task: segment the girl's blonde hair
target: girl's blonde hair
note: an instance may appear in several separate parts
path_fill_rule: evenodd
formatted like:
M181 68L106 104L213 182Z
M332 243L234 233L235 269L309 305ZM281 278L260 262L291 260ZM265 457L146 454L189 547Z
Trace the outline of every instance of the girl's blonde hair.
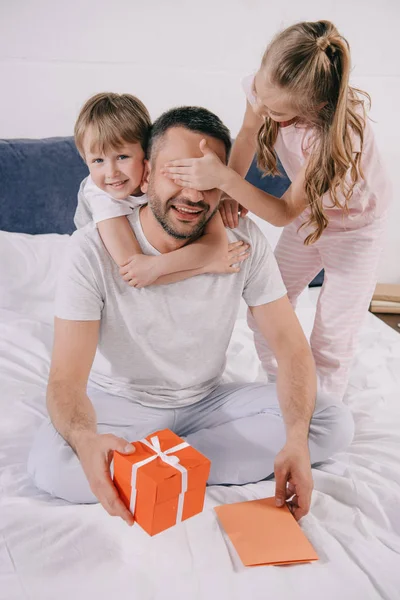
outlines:
M151 124L150 116L144 104L137 98L131 94L98 93L87 100L80 112L74 128L75 143L80 154L85 159L83 146L85 134L90 126L92 131L94 148L90 150L102 153L110 148L117 149L125 142L132 143L140 143L144 151L146 151Z
M363 176L360 162L364 139L365 115L364 101L357 94L362 94L370 100L368 94L349 85L350 63L349 44L339 33L335 26L329 21L313 22L302 22L288 28L276 36L264 53L261 66L270 82L289 94L291 103L297 111L299 124L314 126L315 136L305 176L305 188L311 212L310 218L302 226L314 225L314 230L305 240L306 245L316 242L329 223L324 211L322 197L329 190L333 206L347 210L357 180ZM278 123L267 117L258 134L258 166L269 174L279 174L274 147L279 129ZM342 205L338 198L339 189L346 201ZM354 138L359 138L359 146L353 148Z

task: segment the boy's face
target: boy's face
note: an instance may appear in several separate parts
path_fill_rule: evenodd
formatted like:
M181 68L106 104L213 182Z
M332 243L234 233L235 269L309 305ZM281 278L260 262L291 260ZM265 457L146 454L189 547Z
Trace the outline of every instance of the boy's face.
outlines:
M91 176L95 185L117 200L121 200L130 195L141 194L140 186L142 179L144 167L144 151L139 143L133 143L123 142L121 146L116 150L111 148L103 152L96 152L96 147L93 143L93 138L90 127L83 138L83 146L84 156Z

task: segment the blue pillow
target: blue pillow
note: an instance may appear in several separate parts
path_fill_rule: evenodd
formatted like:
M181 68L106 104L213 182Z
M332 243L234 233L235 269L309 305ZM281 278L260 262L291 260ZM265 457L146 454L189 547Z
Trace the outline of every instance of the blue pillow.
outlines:
M280 162L278 160L278 168L281 174L277 176L266 175L264 176L257 166L256 158L254 158L245 179L258 188L275 196L280 198L288 188L291 183Z
M77 151L72 137L58 137L60 138L0 140L0 229L13 232L20 232L32 234L59 233L71 233L75 229L73 221L77 200L77 194L80 183L88 174L87 168Z

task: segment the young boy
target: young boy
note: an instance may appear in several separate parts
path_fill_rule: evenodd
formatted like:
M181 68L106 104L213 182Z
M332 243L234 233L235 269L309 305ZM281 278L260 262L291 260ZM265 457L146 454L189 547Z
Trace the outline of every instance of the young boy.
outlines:
M138 288L153 284L172 283L201 273L234 273L240 270L239 265L248 255L242 253L245 249L240 243L228 244L224 226L218 211L208 223L200 243L196 242L178 250L158 256L143 256L127 217L135 207L145 204L147 200L140 190L144 170L147 141L151 123L148 111L140 100L129 94L100 93L89 99L82 108L76 123L74 133L77 148L88 167L90 174L81 184L78 196L78 205L75 216L75 224L79 229L94 220L105 246L115 262L119 265L121 274L128 284Z

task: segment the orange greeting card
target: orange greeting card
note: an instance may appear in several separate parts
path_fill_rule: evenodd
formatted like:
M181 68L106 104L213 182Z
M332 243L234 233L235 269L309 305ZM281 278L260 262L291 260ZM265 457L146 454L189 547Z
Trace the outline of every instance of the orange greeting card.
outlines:
M275 507L275 497L219 506L215 507L218 518L245 566L266 565L278 565L308 562L319 560L316 553L287 506L281 507Z
M126 455L114 451L114 483L123 501L132 513L136 522L152 536L201 512L203 507L206 485L211 465L210 461L181 438L167 428L132 443L135 447L135 453Z

